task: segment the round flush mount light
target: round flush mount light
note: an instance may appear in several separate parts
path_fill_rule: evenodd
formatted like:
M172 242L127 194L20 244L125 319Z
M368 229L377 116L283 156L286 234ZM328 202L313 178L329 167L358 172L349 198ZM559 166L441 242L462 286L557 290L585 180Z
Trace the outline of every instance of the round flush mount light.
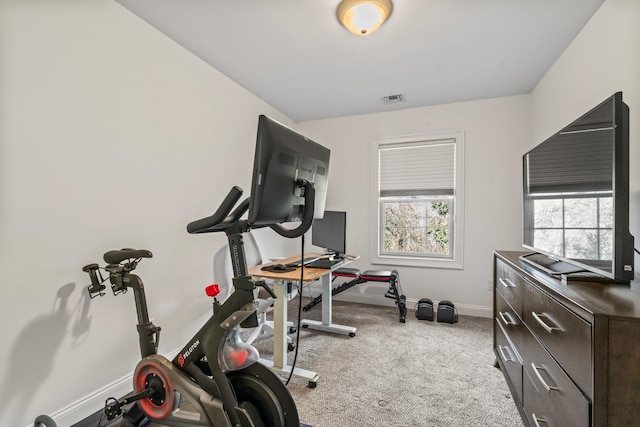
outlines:
M392 4L391 0L342 0L338 6L336 13L338 21L353 33L360 36L368 35L376 31L386 20L392 12Z

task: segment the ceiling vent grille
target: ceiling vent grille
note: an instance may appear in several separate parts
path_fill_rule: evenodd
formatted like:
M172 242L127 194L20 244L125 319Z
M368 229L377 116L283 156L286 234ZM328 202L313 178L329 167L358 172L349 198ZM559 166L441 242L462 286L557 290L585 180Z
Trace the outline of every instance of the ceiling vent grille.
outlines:
M392 94L394 95L389 95L382 97L382 100L384 104L393 104L400 103L405 101L405 98L403 94Z

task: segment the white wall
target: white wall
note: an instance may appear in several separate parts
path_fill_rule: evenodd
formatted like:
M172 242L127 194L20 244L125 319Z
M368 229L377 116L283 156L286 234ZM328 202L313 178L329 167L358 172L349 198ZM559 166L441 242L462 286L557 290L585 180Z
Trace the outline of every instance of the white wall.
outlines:
M151 317L162 327L161 352L175 351L194 333L210 312L210 302L202 289L212 281L212 260L215 250L226 242L223 235L187 235L186 223L212 213L232 185L241 185L248 196L257 117L261 112L290 123L286 117L243 89L111 0L4 1L0 5L0 280L2 287L0 318L0 424L4 426L24 426L32 423L38 413L53 413L133 372L138 355L133 294L89 300L85 289L89 277L80 270L87 263L101 262L104 251L125 247L148 248L155 258L143 261L138 270L145 281ZM284 253L282 238L259 235L269 253ZM69 417L59 416L60 425L68 425L83 413L81 409ZM99 392L94 407L85 409L94 412L104 404Z
M327 209L347 211L347 251L362 256L354 265L361 269L391 269L395 266L372 265L370 258L373 232L377 226L371 223L371 198L375 190L372 186L371 154L374 138L387 137L442 131L465 130L465 211L464 270L398 267L402 287L411 309L422 296L436 301L447 299L455 302L461 313L490 316L491 312L492 251L496 249L519 249L521 245L521 155L530 138L529 119L529 96L518 96L348 117L298 123L298 130L332 148L330 179ZM385 298L386 285L368 283L354 288L342 298L382 304L393 301Z
M463 313L485 315L490 313L491 297L486 291L491 275L491 250L521 248L521 155L617 91L622 89L625 101L630 107L631 222L632 232L640 240L640 172L634 166L640 163L640 56L637 52L640 38L640 3L635 0L607 0L537 86L531 95L448 105L401 111L300 123L298 129L332 146L333 151L328 208L348 211L348 225L347 250L364 256L358 263L360 268L375 268L367 258L372 244L369 231L374 227L370 220L371 166L369 162L372 138L457 129L466 131L465 176L466 187L465 262L464 271L400 267L399 271L406 296L413 301L421 297L453 300ZM381 303L382 287L377 285L361 286L344 295L344 299ZM636 255L636 266L640 261Z
M138 353L134 326L135 314L131 295L88 300L84 288L89 279L80 270L84 264L99 261L104 250L128 246L149 248L155 257L144 261L138 270L146 282L151 315L163 328L161 351L174 351L208 314L209 306L201 288L210 282L212 255L224 242L223 236L187 236L185 223L211 213L232 184L249 190L251 159L257 114L266 113L290 124L287 118L241 88L110 0L82 0L33 1L5 0L0 5L0 279L2 283L0 349L0 425L27 426L38 413L53 413L67 407L71 415L59 412L62 426L103 405L101 390L132 372ZM421 297L453 300L465 312L485 314L490 308L491 250L520 248L521 154L617 90L622 90L631 111L631 165L633 197L640 200L639 164L640 64L636 41L640 40L640 3L635 0L608 0L530 95L302 123L295 127L332 149L331 186L327 208L349 211L348 250L364 256L355 265L362 269L381 267L369 264L370 238L371 143L373 138L458 129L466 130L465 270L401 268L403 292L414 301ZM261 230L257 237L266 254L290 254L290 243ZM373 285L354 289L353 297L367 302L392 303L382 297L386 288ZM75 408L68 405L95 392L94 406ZM640 221L636 202L631 220Z
M636 0L607 0L601 7L532 92L532 145L537 144L603 101L615 92L622 91L624 100L630 109L630 211L631 233L636 237L636 248L640 245L640 145L640 24L640 3ZM636 278L640 267L640 256L635 255Z

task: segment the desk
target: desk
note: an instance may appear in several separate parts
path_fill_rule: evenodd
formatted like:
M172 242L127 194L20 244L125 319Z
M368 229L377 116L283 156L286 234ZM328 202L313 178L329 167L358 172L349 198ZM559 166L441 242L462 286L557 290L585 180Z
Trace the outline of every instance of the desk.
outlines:
M301 282L301 272L299 268L289 272L272 272L260 269L264 266L278 263L285 264L299 260L301 256L294 256L288 258L250 268L248 273L254 277L273 279L276 284L274 291L277 297L274 307L274 350L273 361L260 360L263 364L283 372L291 373L291 367L287 365L287 343L286 339L287 319L287 282ZM304 268L303 284L320 279L322 284L322 321L303 320L301 326L325 331L355 336L357 328L333 324L331 320L332 314L331 271L341 267L350 262L350 258L341 263L336 265L331 269ZM311 388L315 387L318 377L317 373L298 368L294 368L293 374L308 380ZM305 254L304 258L321 256L318 254Z

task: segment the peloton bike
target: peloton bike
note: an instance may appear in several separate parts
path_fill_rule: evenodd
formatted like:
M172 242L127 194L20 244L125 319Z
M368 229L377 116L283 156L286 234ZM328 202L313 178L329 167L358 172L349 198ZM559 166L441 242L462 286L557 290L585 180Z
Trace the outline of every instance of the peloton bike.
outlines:
M125 249L108 251L104 254L105 268L93 263L83 267L92 280L87 290L92 297L104 295L105 283L108 277L114 295L133 290L138 320L137 328L142 359L136 366L133 376L134 393L121 399L109 398L105 404L105 415L111 420L128 411L134 414L126 419L139 424L147 419L169 426L261 427L300 427L300 421L294 400L280 377L258 362L258 350L240 340L239 329L258 325L258 316L274 303L276 296L263 280L252 280L248 273L241 234L256 228L268 226L282 236L290 238L302 236L310 227L314 218L314 208L320 206L323 213L329 160L329 150L264 116L260 116L251 196L236 206L242 195L240 187L233 187L213 215L187 224L187 232L192 233L226 232L234 273L233 292L222 304L216 297L220 291L217 285L208 286L205 293L214 298L212 316L171 361L158 354L160 328L149 320L144 287L140 277L132 273L143 258L152 258L152 252L142 249ZM255 300L254 291L258 286L263 288L272 296L265 300ZM284 227L281 222L301 221L295 229ZM249 219L240 219L249 210ZM103 279L100 269L109 275Z

